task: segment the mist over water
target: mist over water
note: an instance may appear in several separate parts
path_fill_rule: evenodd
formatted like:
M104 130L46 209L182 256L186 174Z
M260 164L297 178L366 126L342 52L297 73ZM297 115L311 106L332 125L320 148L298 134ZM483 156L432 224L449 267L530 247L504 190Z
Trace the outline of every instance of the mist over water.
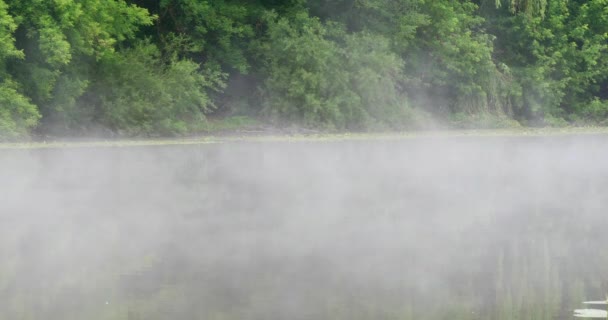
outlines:
M608 141L605 136L563 137L423 138L388 141L286 142L240 142L194 146L76 148L0 151L0 319L514 319L567 319L584 298L603 298L608 289L608 255L603 251L608 239Z

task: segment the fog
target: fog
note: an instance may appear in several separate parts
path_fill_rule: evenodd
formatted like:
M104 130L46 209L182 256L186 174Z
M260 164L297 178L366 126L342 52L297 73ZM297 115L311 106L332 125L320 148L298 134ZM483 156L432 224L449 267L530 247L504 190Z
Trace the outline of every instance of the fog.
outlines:
M207 145L134 147L89 147L18 150L0 149L0 319L495 319L571 319L571 311L587 298L604 298L608 288L608 218L608 139L604 136L567 136L559 137L468 137L386 140L306 142L231 142Z

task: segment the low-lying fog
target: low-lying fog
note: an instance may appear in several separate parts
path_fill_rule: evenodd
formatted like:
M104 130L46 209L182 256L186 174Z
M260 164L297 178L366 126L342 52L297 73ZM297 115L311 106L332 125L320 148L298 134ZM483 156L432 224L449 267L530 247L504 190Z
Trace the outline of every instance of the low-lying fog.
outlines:
M293 142L236 142L211 145L0 150L0 319L90 320L99 319L311 319L571 319L571 311L587 298L603 299L608 291L608 138L604 136L573 137L451 138L422 138L391 141Z

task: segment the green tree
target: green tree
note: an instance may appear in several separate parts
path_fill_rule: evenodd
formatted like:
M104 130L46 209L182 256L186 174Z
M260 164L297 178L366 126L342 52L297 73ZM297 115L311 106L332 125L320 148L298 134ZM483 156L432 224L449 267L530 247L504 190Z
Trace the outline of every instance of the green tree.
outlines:
M356 31L365 30L389 39L391 50L399 55L404 62L403 87L409 94L413 104L431 111L446 118L455 113L468 117L472 115L492 115L502 119L511 114L512 78L509 68L492 60L493 37L481 29L484 19L476 14L477 6L469 1L378 0L366 0L362 1L346 0L337 1L311 0L311 8L327 19L334 19L344 22L349 30ZM338 6L345 10L337 10Z
M15 31L16 45L24 54L24 59L12 59L7 72L21 85L21 90L40 110L43 116L42 123L48 129L56 127L67 129L82 121L82 114L91 114L80 109L87 106L76 105L77 100L88 89L91 68L103 55L114 52L118 43L134 38L138 29L142 25L151 24L153 19L146 10L128 4L122 0L72 0L45 2L31 0L21 1L7 0L8 12L13 16L17 26Z
M495 58L510 66L521 95L516 108L518 116L523 119L529 119L534 123L554 123L556 119L576 120L582 118L601 120L604 114L604 103L599 99L602 92L601 86L606 84L607 64L605 57L608 47L608 13L606 9L606 1L577 1L553 0L546 3L541 14L532 15L526 12L512 12L504 8L495 9L485 8L484 13L487 17L489 31L497 36Z
M98 75L85 99L97 108L97 120L105 127L119 133L131 135L175 135L205 129L205 113L213 106L206 91L223 87L225 74L217 70L209 70L205 73L199 72L199 65L189 60L179 60L163 61L159 48L148 42L143 42L119 53L109 53L102 57L98 66Z
M154 25L143 28L143 34L151 38L165 56L188 59L200 65L200 72L207 74L219 69L226 74L225 81L226 88L221 91L208 91L207 94L217 107L215 112L223 114L235 112L254 116L259 110L260 103L256 88L262 80L255 72L251 73L251 69L258 69L257 61L251 58L255 55L250 51L250 44L264 33L262 17L267 8L282 14L296 8L301 8L301 0L279 1L274 0L240 1L154 0L137 0L132 2L145 8L158 17Z
M36 125L40 117L40 115L36 107L22 94L19 86L6 71L7 62L23 58L23 52L16 48L14 35L17 25L13 17L9 14L7 5L4 1L0 0L0 140L11 139L26 135L30 129Z
M405 98L399 94L398 81L401 75L402 61L391 52L388 40L380 36L367 33L346 34L340 24L330 23L323 24L318 18L311 17L305 12L300 12L290 18L280 17L271 13L266 18L268 26L267 37L260 42L258 51L264 61L263 71L266 77L263 87L265 102L264 112L273 119L313 127L360 130L376 125L402 126L408 119L408 109Z

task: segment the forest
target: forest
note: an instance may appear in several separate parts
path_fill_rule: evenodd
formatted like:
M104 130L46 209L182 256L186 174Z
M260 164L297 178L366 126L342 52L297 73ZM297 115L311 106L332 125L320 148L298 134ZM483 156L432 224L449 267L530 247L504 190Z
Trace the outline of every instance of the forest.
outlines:
M418 130L432 128L477 128L591 126L608 125L608 0L200 0L0 0L0 140L14 140L51 136L153 137L201 134L229 128L252 126L313 130L323 132L353 132Z

